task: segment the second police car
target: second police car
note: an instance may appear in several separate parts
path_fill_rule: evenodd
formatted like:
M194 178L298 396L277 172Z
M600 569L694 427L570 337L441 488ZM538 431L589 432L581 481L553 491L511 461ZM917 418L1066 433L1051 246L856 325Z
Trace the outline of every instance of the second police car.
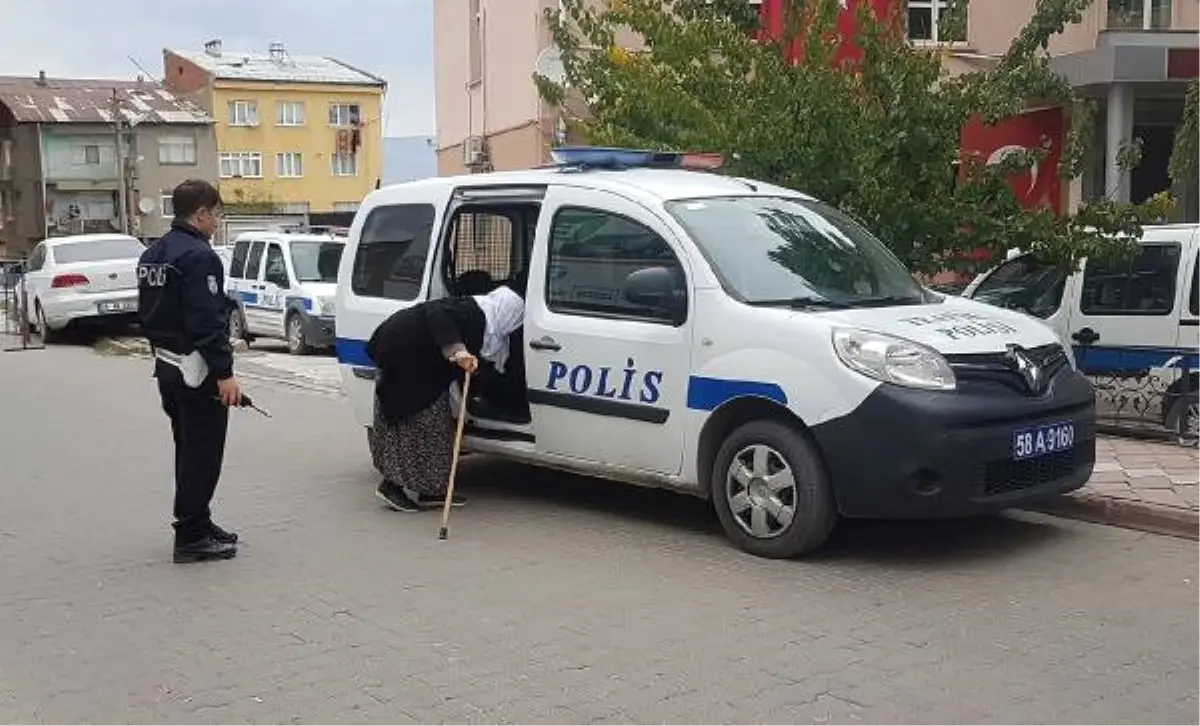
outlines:
M290 353L300 355L316 349L332 347L335 338L334 301L338 269L346 238L333 234L263 231L241 233L227 256L226 293L236 305L230 316L230 338L250 340L259 337L285 340Z
M1094 392L1052 330L1028 316L925 290L870 232L833 207L799 192L752 180L690 170L690 156L579 147L556 150L556 168L421 180L376 190L365 199L354 220L337 280L337 357L359 424L371 426L374 370L363 346L380 321L399 308L450 294L478 294L507 283L527 297L525 328L515 334L507 374L515 385L473 395L465 448L505 458L637 484L670 488L710 499L729 538L744 550L766 557L792 557L822 546L840 516L879 518L947 517L991 512L1079 488L1092 473L1095 455Z

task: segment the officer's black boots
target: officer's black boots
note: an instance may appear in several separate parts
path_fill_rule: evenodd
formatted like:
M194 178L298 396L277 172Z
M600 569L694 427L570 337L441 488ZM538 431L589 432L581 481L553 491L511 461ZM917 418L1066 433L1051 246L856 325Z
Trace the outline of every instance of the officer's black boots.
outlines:
M222 528L214 523L210 523L210 532L213 539L219 542L234 544L238 543L238 536L236 532L226 530Z
M220 541L215 533L206 528L196 528L184 526L177 522L174 526L176 530L174 549L174 563L187 563L231 559L237 555L237 545L231 541ZM232 534L224 533L227 538Z

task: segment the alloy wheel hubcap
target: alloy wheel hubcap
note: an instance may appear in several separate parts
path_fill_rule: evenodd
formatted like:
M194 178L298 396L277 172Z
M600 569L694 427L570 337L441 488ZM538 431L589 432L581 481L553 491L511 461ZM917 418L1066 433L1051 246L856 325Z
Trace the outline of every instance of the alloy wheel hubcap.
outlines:
M730 511L741 529L751 536L760 539L768 539L778 536L788 529L794 518L798 501L798 488L794 472L782 455L768 445L756 444L744 448L734 457L727 472L725 492Z

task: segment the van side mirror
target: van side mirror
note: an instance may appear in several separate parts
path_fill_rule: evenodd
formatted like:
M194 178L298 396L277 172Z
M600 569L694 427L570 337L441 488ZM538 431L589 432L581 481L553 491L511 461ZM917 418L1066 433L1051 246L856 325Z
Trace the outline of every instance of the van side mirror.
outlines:
M666 267L657 266L640 269L629 274L625 281L622 293L624 298L631 303L665 315L673 324L679 324L686 320L687 310L687 297L675 271Z

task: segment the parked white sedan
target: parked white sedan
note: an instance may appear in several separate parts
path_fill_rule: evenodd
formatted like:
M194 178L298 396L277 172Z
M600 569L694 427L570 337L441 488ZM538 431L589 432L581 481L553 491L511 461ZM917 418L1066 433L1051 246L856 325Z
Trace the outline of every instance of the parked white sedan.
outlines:
M136 268L137 262L145 248L137 238L119 234L89 234L47 239L36 246L28 258L23 284L27 297L26 318L49 342L69 326L83 322L116 324L132 322L138 310Z

